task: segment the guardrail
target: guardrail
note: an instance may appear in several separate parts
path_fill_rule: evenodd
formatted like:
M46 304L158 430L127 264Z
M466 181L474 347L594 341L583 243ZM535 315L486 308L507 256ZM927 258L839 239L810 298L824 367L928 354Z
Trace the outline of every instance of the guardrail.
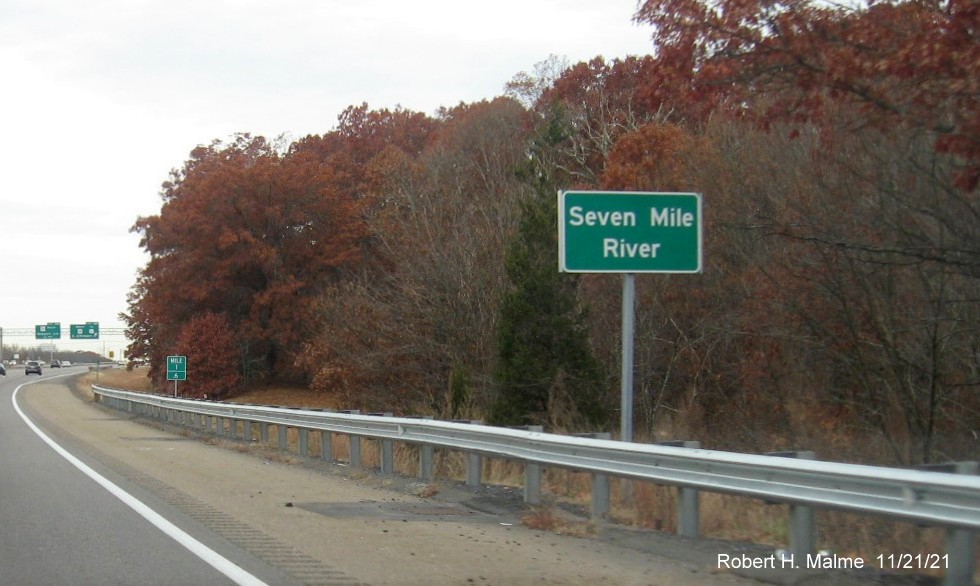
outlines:
M743 454L672 445L637 444L592 437L577 437L543 433L539 427L523 430L428 419L237 404L186 399L131 392L94 385L97 400L113 408L221 435L254 441L256 423L260 442L269 442L269 426L276 426L279 450L286 449L287 429L297 429L299 455L309 455L309 431L319 431L322 459L333 459L332 434L341 434L350 437L350 466L361 467L361 437L380 440L381 472L393 473L393 441L420 445L420 478L432 480L434 448L456 449L468 454L467 485L480 485L483 456L525 462L525 501L539 502L541 467L557 467L589 472L593 478L592 515L601 516L609 511L608 477L632 478L680 488L678 532L693 537L698 535L698 490L731 494L790 505L789 553L801 560L814 551L813 508L830 509L883 516L947 529L946 584L969 585L975 571L976 532L980 527L980 481L975 465L960 468L960 474L817 461L801 456Z

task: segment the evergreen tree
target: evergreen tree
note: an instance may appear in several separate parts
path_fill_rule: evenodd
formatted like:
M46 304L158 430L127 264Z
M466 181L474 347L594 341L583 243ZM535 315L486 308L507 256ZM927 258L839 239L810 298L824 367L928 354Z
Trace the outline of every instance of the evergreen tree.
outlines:
M586 311L576 302L578 276L559 272L557 257L557 189L549 174L537 166L530 175L536 183L535 196L523 204L518 233L508 252L506 263L507 275L515 287L502 300L498 330L499 359L496 375L499 393L489 420L497 425L520 425L556 422L565 425L598 426L608 419L603 403L605 377L601 365L590 348L585 322Z

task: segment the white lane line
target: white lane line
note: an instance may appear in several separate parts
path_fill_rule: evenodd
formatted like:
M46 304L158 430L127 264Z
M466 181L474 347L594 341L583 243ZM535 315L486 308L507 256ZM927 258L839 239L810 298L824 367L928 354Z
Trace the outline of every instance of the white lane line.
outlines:
M50 380L57 376L18 385L11 396L14 409L30 428L36 434L56 452L81 471L88 476L137 513L199 558L213 567L234 582L242 586L268 586L267 584L194 538L166 519L148 506L113 483L67 451L45 434L26 415L17 404L17 395L21 388L27 385Z

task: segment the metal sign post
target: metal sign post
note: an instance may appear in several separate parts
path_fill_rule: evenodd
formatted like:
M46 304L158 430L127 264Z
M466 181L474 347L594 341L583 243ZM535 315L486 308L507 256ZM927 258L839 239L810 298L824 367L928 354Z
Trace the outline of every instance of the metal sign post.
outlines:
M626 272L623 276L622 323L622 357L621 380L621 441L631 442L633 438L632 428L633 416L633 391L635 316L635 274Z
M558 193L559 267L560 272L593 273L623 273L621 403L621 441L632 442L635 314L635 273L697 273L702 271L702 228L701 195L696 193L671 193L563 191Z

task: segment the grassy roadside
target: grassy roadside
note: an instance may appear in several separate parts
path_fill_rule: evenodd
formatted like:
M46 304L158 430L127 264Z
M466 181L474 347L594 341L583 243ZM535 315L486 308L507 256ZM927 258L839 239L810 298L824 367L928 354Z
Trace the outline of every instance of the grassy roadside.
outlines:
M129 371L122 368L111 368L98 371L91 371L78 378L78 385L89 392L92 385L97 383L109 387L140 392L150 392L152 388L151 382L147 375L147 370L140 368Z
M282 387L268 387L248 391L226 400L235 403L337 409L344 408L335 396L319 393L312 393L306 389ZM146 368L138 368L130 371L120 368L101 370L98 376L98 383L110 387L140 392L153 392L152 383L148 377ZM80 383L88 392L96 381L96 372L90 372L78 379Z
M829 511L817 511L817 548L832 550L839 555L873 560L881 552L904 551L913 543L917 553L944 553L944 534L940 529L916 527L910 524ZM768 505L759 501L715 493L701 492L701 532L703 536L784 547L788 541L787 509L785 505ZM545 469L542 480L546 504L530 511L522 522L528 527L584 536L594 535L596 527L580 515L590 507L591 475L559 469ZM632 484L631 489L623 490L620 482L614 482L612 510L607 521L622 525L671 533L676 530L677 489L633 481L620 481ZM269 388L252 391L234 398L233 402L297 407L342 408L333 396L312 394L300 389ZM98 384L140 392L152 392L152 385L144 370L107 369L98 373ZM485 463L483 478L487 483L515 487L523 485L523 466L517 462L490 460ZM437 477L465 481L466 463L462 454L439 450L436 456ZM397 445L395 451L395 469L398 474L411 477L417 473L418 454L415 446ZM361 455L366 469L380 467L380 454L374 442L366 442ZM96 382L96 372L88 372L78 379L78 391L91 398L91 385ZM334 441L335 456L344 460L348 447L346 437L338 435ZM290 452L299 451L296 430L289 430ZM431 496L439 491L437 483L427 488ZM579 514L571 517L562 511L576 510ZM319 442L311 441L311 449L316 452Z

